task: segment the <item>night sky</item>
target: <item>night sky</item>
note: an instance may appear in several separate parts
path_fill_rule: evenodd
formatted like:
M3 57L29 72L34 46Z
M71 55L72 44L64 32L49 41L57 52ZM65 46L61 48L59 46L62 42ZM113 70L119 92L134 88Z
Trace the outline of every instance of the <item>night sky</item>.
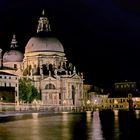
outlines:
M10 43L13 33L15 33L17 37L19 48L23 53L25 46L30 38L36 34L36 30L39 18L43 9L45 9L48 17L50 21L52 31L54 35L60 40L64 47L67 58L71 62L76 66L78 71L83 71L85 80L85 83L89 83L95 85L103 86L107 86L111 84L116 81L129 80L133 81L140 79L140 11L140 2L136 0L36 0L28 0L21 1L17 0L12 0L12 2L7 0L0 0L0 46L4 51L10 47Z

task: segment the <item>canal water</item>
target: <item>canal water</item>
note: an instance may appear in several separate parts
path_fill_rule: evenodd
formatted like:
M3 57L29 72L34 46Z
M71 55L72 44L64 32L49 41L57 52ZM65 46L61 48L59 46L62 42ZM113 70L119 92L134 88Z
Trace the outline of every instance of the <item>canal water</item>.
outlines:
M112 110L114 111L109 110L105 110L103 111L98 111L83 113L66 113L66 112L58 114L46 114L48 113L40 114L36 113L28 114L16 114L15 116L12 114L0 115L0 140L130 140L136 140L140 139L140 110L128 112L130 111L122 111Z

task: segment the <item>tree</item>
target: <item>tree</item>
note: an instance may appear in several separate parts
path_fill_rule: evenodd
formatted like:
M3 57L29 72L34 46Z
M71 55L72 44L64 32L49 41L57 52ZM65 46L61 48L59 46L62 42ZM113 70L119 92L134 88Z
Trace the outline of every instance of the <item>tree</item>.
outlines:
M39 100L40 100L40 94L36 88L35 88L30 79L20 78L19 83L19 100L25 101L27 103L31 103L34 99Z

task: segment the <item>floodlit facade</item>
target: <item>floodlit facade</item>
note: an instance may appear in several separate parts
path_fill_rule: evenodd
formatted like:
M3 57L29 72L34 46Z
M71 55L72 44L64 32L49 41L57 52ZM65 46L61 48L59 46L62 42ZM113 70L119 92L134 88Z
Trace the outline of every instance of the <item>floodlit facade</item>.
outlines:
M1 66L0 73L0 85L6 87L15 87L15 98L15 102L19 102L18 99L18 79L21 77L29 78L41 94L41 98L43 105L54 106L84 106L83 85L83 73L77 72L76 67L69 63L65 55L64 49L62 44L58 39L54 37L49 35L51 30L48 18L45 15L44 10L41 17L39 18L37 30L37 34L35 37L31 37L27 43L25 47L25 52L23 55L18 49L17 40L14 34L11 42L10 51L8 51L3 54L1 49L0 52L0 68ZM15 78L17 81L9 79L9 77ZM6 98L4 94L2 96ZM4 78L4 82L2 82L3 80Z

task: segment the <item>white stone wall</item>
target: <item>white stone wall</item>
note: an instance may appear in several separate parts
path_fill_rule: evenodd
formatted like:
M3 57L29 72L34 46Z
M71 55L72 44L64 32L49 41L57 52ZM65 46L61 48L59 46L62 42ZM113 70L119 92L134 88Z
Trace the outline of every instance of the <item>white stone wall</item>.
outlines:
M21 62L4 62L3 65L4 67L11 68L15 68L15 64L17 68L18 69L22 69L22 67L23 63Z

